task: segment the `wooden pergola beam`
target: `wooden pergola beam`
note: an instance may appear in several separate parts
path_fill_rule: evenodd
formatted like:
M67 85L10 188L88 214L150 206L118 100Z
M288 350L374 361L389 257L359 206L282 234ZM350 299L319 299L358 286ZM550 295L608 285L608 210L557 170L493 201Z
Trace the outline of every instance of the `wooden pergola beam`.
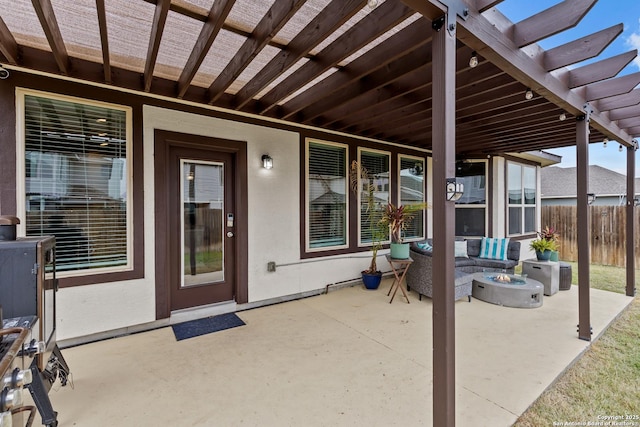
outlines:
M170 0L159 0L156 4L150 36L149 44L145 63L144 76L144 91L149 92L150 91L153 78L153 74L162 37L169 10Z
M212 6L207 19L197 39L194 47L186 63L178 80L178 90L177 97L180 98L184 97L197 71L202 63L215 39L222 28L225 20L233 7L235 0L216 0Z
M18 46L16 41L14 37L8 28L1 16L0 17L0 52L7 60L11 65L17 65L18 61Z
M595 4L598 0L566 0L560 3L515 24L513 28L513 35L512 39L518 48L524 47L563 31L576 25L587 13Z
M475 6L476 8L479 12L483 12L495 6L503 1L504 0L475 0Z
M612 110L631 106L636 105L640 103L640 89L636 89L624 94L602 99L599 100L595 103L599 111L608 111Z
M591 101L631 92L630 91L640 84L640 72L636 72L631 74L601 82L594 83L586 86L586 92L585 97L587 101Z
M309 61L260 98L260 102L263 106L261 113L268 111L279 101L285 98L332 67L336 66L343 60L400 23L415 13L412 9L395 2L384 2L360 21L358 25L352 27L316 55L313 61Z
M629 119L633 118L640 117L640 105L633 106L622 108L610 111L609 116L610 120L618 121L624 119Z
M284 114L280 118L289 119L301 110L323 98L329 96L339 91L366 75L384 67L402 57L412 50L428 44L430 37L425 37L423 42L413 46L406 46L405 37L411 39L417 36L429 34L430 24L421 18L371 50L372 56L378 58L384 58L384 61L373 62L366 55L356 59L342 69L310 88L302 94L291 99L283 105Z
M286 50L281 51L253 78L236 94L237 109L241 109L260 91L312 50L316 46L359 11L366 4L366 0L334 0L323 9L304 29L300 31L288 45Z
M622 128L630 128L638 126L640 126L640 116L635 117L618 120L618 125Z
M215 103L224 92L251 62L273 38L307 0L282 0L276 1L255 28L251 36L246 40L230 62L212 83L208 90L210 98L210 103Z
M106 12L104 0L96 0L96 8L98 20L98 24L101 42L102 58L103 61L104 77L106 83L111 83L112 81L111 75L110 54L108 39L108 32L106 20Z
M57 65L61 73L68 76L70 72L70 63L67 51L52 7L51 0L32 0L32 3L47 39Z
M484 57L509 74L524 85L531 88L538 94L542 95L561 109L573 115L579 114L587 101L584 95L584 91L577 91L569 89L564 81L555 76L549 74L542 66L539 59L520 49L504 34L512 23L506 19L492 15L492 21L471 10L466 20L458 20L457 27L458 40L477 51ZM595 129L627 145L631 144L631 138L613 122L609 121L607 116L596 110L591 115L590 125ZM411 0L420 4L429 3L436 0ZM401 0L406 3L410 0Z
M569 80L568 87L573 88L578 87L605 80L614 77L637 56L637 50L633 50L622 54L593 63L577 68L573 69L569 71Z
M624 28L623 24L619 24L554 48L547 50L543 53L543 60L544 66L547 71L551 71L589 59L597 56L608 46L622 33Z

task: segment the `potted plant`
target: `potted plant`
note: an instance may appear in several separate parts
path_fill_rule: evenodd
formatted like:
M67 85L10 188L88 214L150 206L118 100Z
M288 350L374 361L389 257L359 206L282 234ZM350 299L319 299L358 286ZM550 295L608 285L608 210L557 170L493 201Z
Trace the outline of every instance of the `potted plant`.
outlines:
M559 261L558 250L559 235L554 227L545 226L541 232L537 233L539 238L555 242L556 249L551 250L550 261Z
M363 186L363 198L367 215L366 222L371 233L371 252L372 254L369 267L361 272L363 283L367 289L377 289L382 279L382 272L377 269L377 258L378 252L383 246L383 241L388 238L388 228L381 223L381 219L383 214L380 204L376 201L373 182L374 178L365 167L355 160L351 164L349 180L351 189L357 194L360 190L359 182L366 183L366 188Z
M558 249L556 243L554 240L548 240L543 238L533 239L530 244L530 248L536 252L536 256L539 261L548 261L551 255L551 251Z
M401 205L397 206L392 203L388 203L382 217L381 222L384 226L388 227L391 235L390 254L391 258L404 259L409 258L409 245L403 242L403 233L406 229L407 225L413 220L417 212L426 208L426 204L422 203L407 205Z

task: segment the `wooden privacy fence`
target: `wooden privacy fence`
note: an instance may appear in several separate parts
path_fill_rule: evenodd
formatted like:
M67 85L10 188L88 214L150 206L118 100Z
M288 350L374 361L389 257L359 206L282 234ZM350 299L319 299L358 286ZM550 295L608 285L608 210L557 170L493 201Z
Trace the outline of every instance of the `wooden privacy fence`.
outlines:
M625 206L589 206L590 214L590 231L591 263L596 264L626 267L626 224L627 218ZM577 206L542 206L542 227L547 225L556 228L561 237L559 251L561 260L568 261L577 261L578 256L577 245ZM634 241L635 265L640 267L640 254L638 250L640 246L640 209L634 209L635 232Z

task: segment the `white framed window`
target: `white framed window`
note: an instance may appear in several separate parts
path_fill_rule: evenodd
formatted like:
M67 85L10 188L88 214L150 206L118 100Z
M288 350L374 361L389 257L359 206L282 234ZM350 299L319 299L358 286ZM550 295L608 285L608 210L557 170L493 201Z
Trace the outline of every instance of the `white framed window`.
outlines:
M60 277L65 277L133 270L132 217L132 169L131 165L132 115L131 108L105 103L17 88L18 158L17 171L18 193L18 212L24 219L20 232L27 236L56 235L56 266Z
M533 233L536 231L537 197L537 172L536 167L511 162L507 162L507 183L508 235L513 236Z
M398 183L399 205L405 205L420 204L426 202L425 181L425 162L423 158L405 155L398 155L398 174ZM421 240L425 238L425 219L424 210L415 213L414 219L407 226L403 233L404 241Z
M475 237L486 236L487 224L487 160L469 160L456 163L456 178L464 184L464 192L462 196L456 203L456 236Z
M375 239L381 237L376 235L376 230L375 226L381 217L386 206L390 201L391 176L390 171L391 153L389 152L364 148L358 148L358 162L367 172L368 178L365 183L361 176L359 177L358 192L358 242L359 246L370 246ZM370 197L373 203L373 207L370 211L368 201ZM388 232L384 242L389 242L389 237Z
M348 193L349 189L348 176L348 146L343 144L307 139L306 148L307 152L306 173L307 180L306 187L306 233L307 251L314 251L340 249L348 247Z

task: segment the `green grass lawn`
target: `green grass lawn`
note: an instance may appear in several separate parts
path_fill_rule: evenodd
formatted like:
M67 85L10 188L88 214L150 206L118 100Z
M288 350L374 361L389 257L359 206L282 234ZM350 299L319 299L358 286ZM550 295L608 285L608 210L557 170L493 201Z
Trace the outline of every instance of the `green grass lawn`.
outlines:
M629 307L563 376L542 395L518 420L513 426L527 427L577 425L619 425L640 426L640 299L636 297ZM625 269L616 267L591 265L590 270L591 287L624 294L626 279ZM577 266L572 262L573 284L577 283ZM637 270L636 281L640 277ZM617 419L605 417L623 417Z

